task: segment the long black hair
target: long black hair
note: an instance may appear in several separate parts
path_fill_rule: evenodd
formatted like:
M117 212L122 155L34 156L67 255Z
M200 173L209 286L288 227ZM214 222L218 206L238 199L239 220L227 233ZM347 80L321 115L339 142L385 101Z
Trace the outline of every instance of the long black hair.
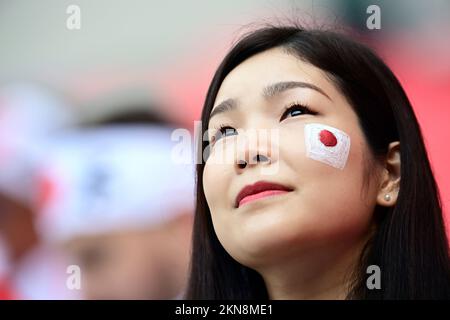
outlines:
M357 269L347 299L450 299L450 269L448 245L437 186L432 172L419 125L407 96L396 77L381 59L368 47L346 35L324 30L307 30L294 26L268 26L246 34L228 53L216 71L208 90L201 117L202 136L208 128L209 117L218 91L225 77L240 63L258 53L277 47L323 70L349 102L357 115L371 154L371 159L379 159L386 155L390 142L400 141L401 177L397 202L393 207L376 206L374 214L376 218L376 229L362 251ZM186 298L191 299L269 299L263 279L256 271L240 264L229 255L219 241L214 230L202 183L204 166L204 161L197 165L196 186L196 208L193 235L193 248L189 283ZM378 265L381 270L381 290L369 290L366 286L366 270L369 265ZM203 153L209 142L199 141L198 152Z

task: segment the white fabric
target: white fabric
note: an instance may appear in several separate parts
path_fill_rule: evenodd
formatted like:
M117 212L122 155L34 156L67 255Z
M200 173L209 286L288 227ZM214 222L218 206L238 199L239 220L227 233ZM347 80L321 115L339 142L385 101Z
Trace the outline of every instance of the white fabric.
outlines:
M61 241L80 235L96 234L118 230L154 226L170 219L182 211L192 211L194 204L194 166L184 164L175 164L171 157L172 149L175 143L171 141L171 130L161 127L133 127L124 125L73 133L58 141L51 147L44 165L39 173L41 184L46 189L40 214L40 226L45 236Z
M24 84L12 84L0 88L0 168L0 192L21 202L30 203L33 192L31 183L34 168L43 154L45 140L58 130L72 124L74 118L69 109L63 102L41 88Z

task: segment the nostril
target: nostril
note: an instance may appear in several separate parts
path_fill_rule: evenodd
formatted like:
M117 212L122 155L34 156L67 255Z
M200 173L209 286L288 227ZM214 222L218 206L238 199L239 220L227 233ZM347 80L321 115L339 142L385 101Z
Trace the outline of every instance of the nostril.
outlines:
M239 168L242 169L243 169L247 166L247 162L243 160L239 160L238 163L237 162Z

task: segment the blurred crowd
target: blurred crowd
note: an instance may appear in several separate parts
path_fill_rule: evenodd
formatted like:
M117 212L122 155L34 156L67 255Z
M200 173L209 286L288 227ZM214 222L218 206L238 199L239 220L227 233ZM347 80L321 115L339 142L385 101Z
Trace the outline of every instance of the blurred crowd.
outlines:
M172 161L172 125L148 109L125 111L86 123L77 119L71 108L48 90L29 84L11 84L0 89L0 215L0 299L174 299L182 297L188 269L193 206L194 172L192 165L176 164Z

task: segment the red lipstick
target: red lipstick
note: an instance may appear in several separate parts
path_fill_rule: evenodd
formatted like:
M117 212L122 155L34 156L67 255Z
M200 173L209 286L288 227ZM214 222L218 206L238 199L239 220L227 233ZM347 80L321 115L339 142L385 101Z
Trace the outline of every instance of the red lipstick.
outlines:
M276 195L281 194L292 191L293 189L283 185L273 182L259 181L253 184L245 186L239 193L236 198L235 203L235 207L237 208L244 204L258 199Z

